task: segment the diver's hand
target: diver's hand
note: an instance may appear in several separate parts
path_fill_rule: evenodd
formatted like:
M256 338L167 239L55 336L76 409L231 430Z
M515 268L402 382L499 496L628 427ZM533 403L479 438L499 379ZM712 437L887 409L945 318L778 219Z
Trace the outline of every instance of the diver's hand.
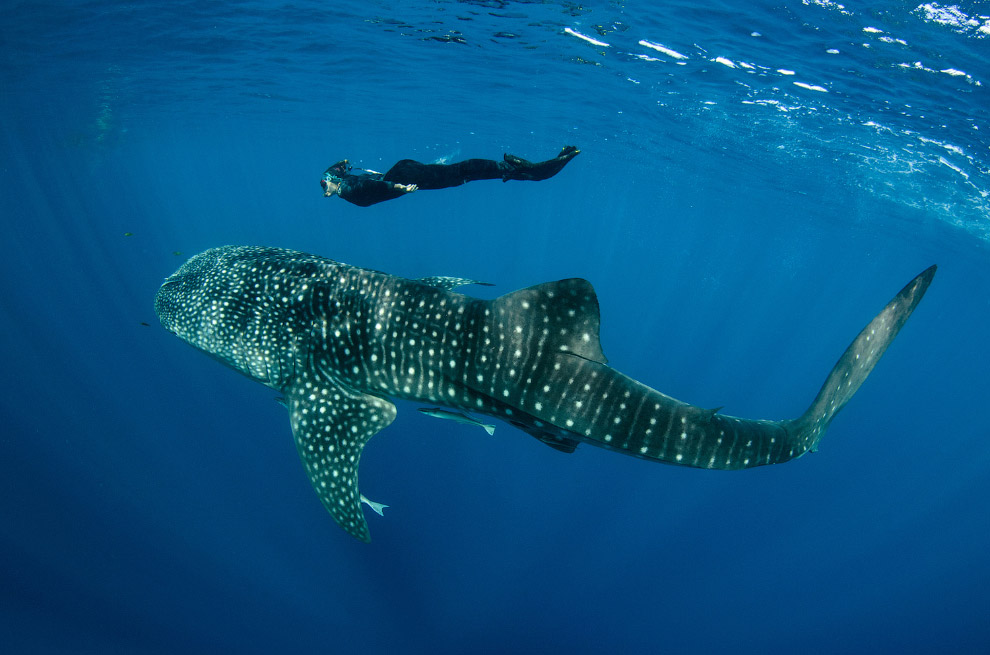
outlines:
M418 186L414 184L397 184L393 185L395 189L402 191L405 193L410 193L414 192L418 190Z

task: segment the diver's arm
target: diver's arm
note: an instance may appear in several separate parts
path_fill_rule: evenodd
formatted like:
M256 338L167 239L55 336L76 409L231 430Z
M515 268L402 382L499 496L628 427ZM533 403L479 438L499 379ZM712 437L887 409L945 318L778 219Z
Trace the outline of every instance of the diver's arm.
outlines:
M342 181L338 194L342 199L362 207L368 206L396 198L402 195L416 191L418 187L414 185L406 185L360 176L349 176Z

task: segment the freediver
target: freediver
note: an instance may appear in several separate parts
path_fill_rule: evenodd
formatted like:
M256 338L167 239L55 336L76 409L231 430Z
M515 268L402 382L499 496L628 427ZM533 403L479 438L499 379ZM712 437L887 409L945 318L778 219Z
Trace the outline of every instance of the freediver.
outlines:
M348 160L342 160L328 167L320 182L325 197L339 196L343 199L356 205L365 207L420 190L431 190L458 186L471 181L491 179L540 181L554 176L572 159L580 152L575 146L565 146L557 156L548 160L534 163L510 154L505 154L502 161L483 159L471 159L450 164L425 164L409 159L400 160L384 174L364 169L352 169Z

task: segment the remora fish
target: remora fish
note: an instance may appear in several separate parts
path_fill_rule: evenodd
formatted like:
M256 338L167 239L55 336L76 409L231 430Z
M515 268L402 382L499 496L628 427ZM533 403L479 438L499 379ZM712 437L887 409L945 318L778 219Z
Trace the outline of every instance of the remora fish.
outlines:
M358 487L358 464L365 442L392 422L397 412L389 396L501 418L562 452L571 452L582 442L651 460L710 469L738 469L789 461L815 448L831 421L861 385L925 293L936 270L934 265L909 282L856 338L840 358L807 411L798 419L778 421L736 418L681 402L650 388L607 366L599 341L599 307L593 287L583 279L567 279L526 288L488 301L450 291L459 278L441 278L434 285L346 265L313 255L273 248L228 246L209 250L190 259L161 286L154 305L164 328L240 372L283 394L297 448L316 493L339 525L359 540L370 541Z
M446 410L439 408L419 408L418 411L428 416L444 419L467 425L472 425L481 427L490 435L494 435L495 426L490 424L486 424L463 413Z

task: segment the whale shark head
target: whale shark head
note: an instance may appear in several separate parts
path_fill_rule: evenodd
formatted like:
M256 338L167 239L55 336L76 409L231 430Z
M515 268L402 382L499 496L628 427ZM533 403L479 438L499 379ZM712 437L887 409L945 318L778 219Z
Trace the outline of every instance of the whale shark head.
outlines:
M155 298L155 310L164 328L187 341L193 340L202 333L202 325L207 319L203 311L204 305L208 304L210 279L217 267L218 256L213 250L192 257L163 283Z
M223 247L212 249L191 258L162 284L155 299L155 309L165 329L236 370L271 387L280 389L297 375L301 362L301 345L311 333L311 328L329 309L318 302L320 295L327 296L330 292L316 293L344 266L330 260L305 255L281 258L273 249L245 247Z
M326 354L348 337L342 330L329 327L342 315L342 303L360 304L362 295L378 274L310 255L271 248L226 246L195 255L161 285L155 300L155 309L165 329L234 369L283 393L296 446L311 482L325 507L343 528L363 542L370 539L362 512L357 480L358 461L366 440L393 421L396 408L384 399L355 390L342 381ZM338 349L348 353L346 344Z

